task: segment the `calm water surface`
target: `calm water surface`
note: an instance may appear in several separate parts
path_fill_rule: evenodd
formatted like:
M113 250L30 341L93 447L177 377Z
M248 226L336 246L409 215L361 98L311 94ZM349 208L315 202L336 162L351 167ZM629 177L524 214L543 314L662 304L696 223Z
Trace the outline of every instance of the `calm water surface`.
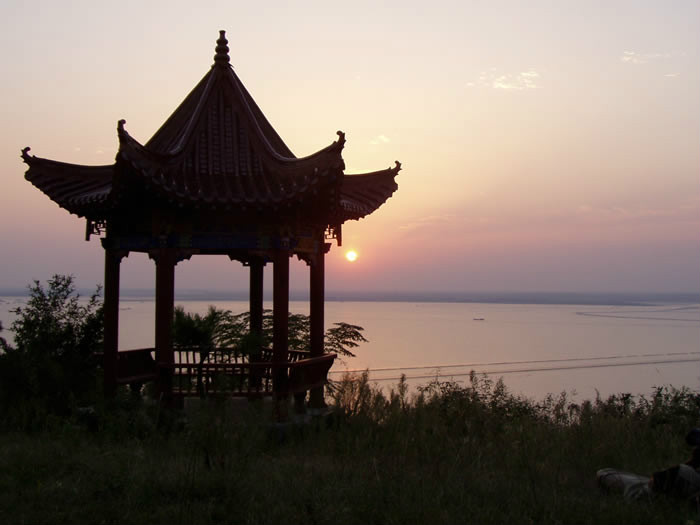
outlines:
M335 364L331 376L337 378L346 370L370 370L370 379L389 386L405 373L411 386L425 384L438 374L445 379L465 382L470 371L485 372L494 378L502 377L513 391L538 398L548 393L576 392L579 399L620 392L649 393L653 387L668 384L700 390L700 305L605 306L381 302L326 302L326 326L342 321L362 326L369 342L356 349L357 356ZM154 301L128 298L122 301L120 311L120 349L154 346ZM7 329L13 317L7 311L26 299L2 297L0 301L0 318ZM212 304L238 313L247 310L247 303L239 301L217 301ZM211 301L179 301L187 311L204 313ZM308 302L290 302L290 311L308 314Z

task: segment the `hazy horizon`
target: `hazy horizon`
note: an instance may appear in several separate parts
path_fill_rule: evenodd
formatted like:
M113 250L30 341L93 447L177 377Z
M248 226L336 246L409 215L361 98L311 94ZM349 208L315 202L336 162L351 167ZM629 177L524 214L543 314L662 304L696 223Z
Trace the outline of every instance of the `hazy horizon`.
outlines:
M326 290L326 302L408 302L509 304L578 305L644 306L667 303L682 304L700 304L700 291L692 292L582 292L578 291L554 292L539 292L535 291L519 292L471 291L387 291L358 290L350 291ZM175 289L175 301L209 301L213 303L221 301L248 301L248 291L243 289L221 290L191 289ZM155 300L155 289L139 288L137 289L121 289L120 298L122 302L151 300ZM0 288L0 301L4 297L29 297L29 288ZM308 301L308 290L290 289L290 301ZM85 298L95 293L95 289L82 288L76 291ZM264 301L272 302L272 289L267 289L264 293Z
M54 274L74 274L79 288L89 289L103 280L103 251L97 239L84 242L85 222L58 207L26 180L19 150L30 145L33 156L86 165L113 163L118 146L115 123L122 117L131 136L145 144L210 68L219 29L227 30L232 66L279 135L300 158L327 146L342 129L348 138L343 154L348 174L384 168L402 161L398 192L370 217L343 225L343 248L333 246L327 258L326 289L341 294L363 289L385 294L489 290L494 293L681 293L700 288L700 43L700 2L680 0L671 4L646 1L563 3L540 1L335 3L331 2L240 4L217 0L197 7L183 1L106 4L83 1L29 3L9 0L0 6L4 71L0 158L4 186L0 202L0 238L3 248L0 288L22 289L35 278L44 281ZM177 289L246 290L247 270L224 257L195 257L176 266ZM154 282L154 264L144 254L131 254L122 264L122 289L150 289ZM292 261L290 287L305 290L309 275L302 262ZM360 255L350 264L343 255L352 248Z

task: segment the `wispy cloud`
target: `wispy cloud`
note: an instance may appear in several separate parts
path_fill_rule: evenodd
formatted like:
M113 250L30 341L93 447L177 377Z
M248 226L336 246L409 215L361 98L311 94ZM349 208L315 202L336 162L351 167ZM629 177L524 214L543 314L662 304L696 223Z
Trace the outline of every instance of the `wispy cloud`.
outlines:
M520 90L535 89L539 86L537 84L540 74L536 71L531 69L517 73L498 73L495 67L487 71L483 71L479 74L478 79L467 83L465 87L474 87L478 86L502 90Z
M620 58L623 63L638 65L645 64L654 61L670 58L672 54L666 53L640 53L633 51L624 51Z
M372 139L370 142L371 145L385 144L390 142L390 139L386 136L382 134L380 134Z
M573 215L581 218L586 217L590 219L594 218L599 221L625 221L638 222L647 219L662 219L695 220L697 212L700 207L700 203L696 199L690 200L678 203L672 206L662 207L654 207L642 205L619 205L595 206L588 204L581 204L573 209ZM562 216L568 214L567 210L562 210Z
M400 226L399 227L400 230L409 231L420 229L438 224L448 223L454 219L454 216L449 214L445 214L441 215L433 215L417 218L414 220Z

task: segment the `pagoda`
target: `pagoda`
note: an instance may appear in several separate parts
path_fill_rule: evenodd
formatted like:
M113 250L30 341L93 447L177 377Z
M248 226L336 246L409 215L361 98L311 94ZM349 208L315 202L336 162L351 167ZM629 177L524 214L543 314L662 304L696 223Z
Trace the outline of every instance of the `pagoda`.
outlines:
M343 223L368 216L397 190L395 179L401 165L365 174L345 175L342 154L346 136L338 130L337 140L315 153L298 159L272 127L231 66L225 31L220 32L212 67L149 141L142 145L126 131L124 119L117 126L119 146L113 165L89 166L70 164L29 155L29 146L21 152L28 169L24 177L65 210L86 220L86 240L97 234L105 251L103 364L105 391L109 396L118 385L155 381L160 395L169 400L190 393L194 379L213 388L215 373L234 379L226 389L233 395L249 396L294 394L298 398L311 391L310 404L323 406L323 385L335 355L324 353L324 258L333 239L341 246ZM195 255L223 254L250 267L250 333L263 334L263 266L273 264L273 347L243 357L222 351L206 356L173 348L174 274L176 264ZM147 253L155 262L155 348L118 351L120 262L131 252ZM289 260L293 255L307 263L310 277L310 352L304 356L288 350L289 282Z

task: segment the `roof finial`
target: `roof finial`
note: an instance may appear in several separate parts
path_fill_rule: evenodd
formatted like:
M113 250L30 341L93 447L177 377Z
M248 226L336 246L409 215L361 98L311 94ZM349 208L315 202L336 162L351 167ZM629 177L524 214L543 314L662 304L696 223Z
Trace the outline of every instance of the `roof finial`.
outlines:
M225 30L220 30L220 35L217 41L216 52L214 59L216 65L224 66L229 64L230 60L229 53L228 42L225 36Z

